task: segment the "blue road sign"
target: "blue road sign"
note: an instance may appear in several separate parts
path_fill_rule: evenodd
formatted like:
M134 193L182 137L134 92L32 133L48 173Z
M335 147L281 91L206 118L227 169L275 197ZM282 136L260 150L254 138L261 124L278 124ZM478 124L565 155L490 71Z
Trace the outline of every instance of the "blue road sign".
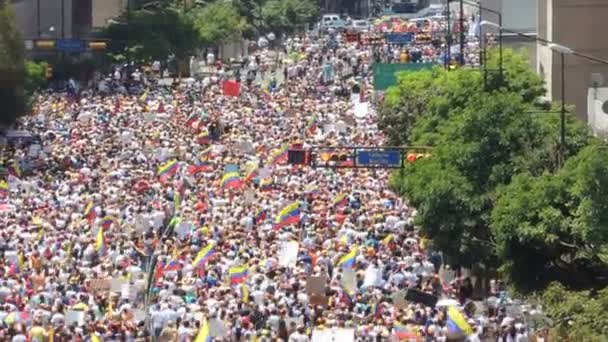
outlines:
M357 166L387 167L397 168L402 166L402 155L400 150L396 149L370 149L368 150L357 150L356 155L356 162Z
M387 41L387 43L392 44L401 44L399 45L407 44L411 43L414 39L414 34L410 32L407 32L403 33L389 33L385 35L385 37Z
M63 39L57 41L57 48L59 51L74 52L83 52L86 50L86 46L85 41L81 40Z

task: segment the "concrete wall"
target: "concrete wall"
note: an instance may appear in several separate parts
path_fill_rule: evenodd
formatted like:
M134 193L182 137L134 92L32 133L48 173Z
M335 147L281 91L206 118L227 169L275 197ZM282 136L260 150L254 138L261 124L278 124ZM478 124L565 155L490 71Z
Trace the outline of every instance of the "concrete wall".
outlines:
M72 0L44 0L40 0L40 36L44 38L61 38L62 24L61 15L62 1L64 2L64 22L65 38L71 38L72 26ZM24 39L30 39L39 38L37 17L38 13L37 0L21 0L11 2L16 15L17 24L21 31ZM49 30L50 26L54 27L54 31Z
M126 10L127 6L127 0L92 0L92 25L93 29L105 27L107 24L107 20L115 17L121 14L123 10Z
M480 0L483 7L502 14L503 23L503 27L509 30L526 33L536 32L537 26L537 0ZM489 11L482 10L482 19L498 23L498 15Z
M608 60L608 41L605 37L605 32L608 27L608 1L604 0L542 0L538 10L546 10L546 34L543 38L568 47L578 52ZM587 96L588 88L591 83L591 73L599 73L608 76L608 65L600 64L573 56L566 56L565 65L565 100L568 104L576 105L576 115L587 122ZM550 50L546 47L539 47L539 69L545 69L549 96L554 100L562 100L560 55Z

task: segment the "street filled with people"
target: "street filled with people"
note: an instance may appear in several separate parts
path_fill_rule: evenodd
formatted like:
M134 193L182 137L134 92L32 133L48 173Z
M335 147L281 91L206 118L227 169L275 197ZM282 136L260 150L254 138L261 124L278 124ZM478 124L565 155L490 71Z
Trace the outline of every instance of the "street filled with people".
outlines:
M443 265L441 254L417 233L414 221L417 210L388 188L390 169L312 167L287 162L290 147L311 151L314 147L383 146L383 135L377 126L370 66L380 53L382 59L425 59L428 48L414 47L403 56L356 42L301 36L289 40L274 76L236 80L225 74L164 86L159 82L145 82L126 70L114 69L100 93L99 88L76 92L45 92L39 96L31 115L21 120L18 128L40 138L10 141L3 153L5 179L2 183L0 285L0 341L209 341L331 341L381 341L394 340L415 341L479 340L496 335L507 341L528 341L529 328L500 304L507 302L498 283L491 288L492 301L474 302L473 281ZM248 58L256 71L268 49L259 49ZM127 81L141 83L138 91L112 91Z

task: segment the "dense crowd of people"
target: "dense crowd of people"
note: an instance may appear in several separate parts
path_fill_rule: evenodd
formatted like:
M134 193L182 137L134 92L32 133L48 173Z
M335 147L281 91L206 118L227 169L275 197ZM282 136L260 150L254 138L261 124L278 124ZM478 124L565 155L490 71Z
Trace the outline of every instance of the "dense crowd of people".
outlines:
M158 341L292 341L327 340L327 334L346 334L335 340L382 341L393 339L412 341L445 341L451 338L479 341L490 333L500 335L502 341L527 341L527 328L500 309L485 317L472 305L473 287L469 278L449 277L439 252L431 249L414 227L415 209L387 187L389 171L380 169L319 168L288 164L287 149L293 146L309 149L313 146L381 146L384 136L377 128L373 106L369 105L372 50L353 43L329 47L328 41L300 37L290 47L304 57L285 66L283 81L266 83L225 81L214 77L167 87L148 82L139 92L90 91L84 94L48 93L41 95L31 115L21 121L18 128L34 133L41 141L15 141L3 151L4 179L2 183L0 285L0 341L147 341L154 337ZM339 78L323 71L327 64L352 71ZM130 77L117 69L110 82L119 83ZM440 299L431 305L423 298Z

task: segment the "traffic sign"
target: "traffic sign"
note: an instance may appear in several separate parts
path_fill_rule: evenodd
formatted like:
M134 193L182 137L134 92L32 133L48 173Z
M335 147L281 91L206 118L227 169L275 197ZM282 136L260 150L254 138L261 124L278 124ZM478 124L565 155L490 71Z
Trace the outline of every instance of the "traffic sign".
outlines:
M72 52L83 52L86 50L86 46L85 41L81 40L63 39L59 40L57 40L57 49L61 51Z
M397 44L402 45L411 43L414 39L414 34L410 32L405 32L407 33L388 33L384 36L389 44Z
M362 167L377 167L394 168L398 168L402 166L402 155L400 149L368 149L364 150L356 150L356 165Z

